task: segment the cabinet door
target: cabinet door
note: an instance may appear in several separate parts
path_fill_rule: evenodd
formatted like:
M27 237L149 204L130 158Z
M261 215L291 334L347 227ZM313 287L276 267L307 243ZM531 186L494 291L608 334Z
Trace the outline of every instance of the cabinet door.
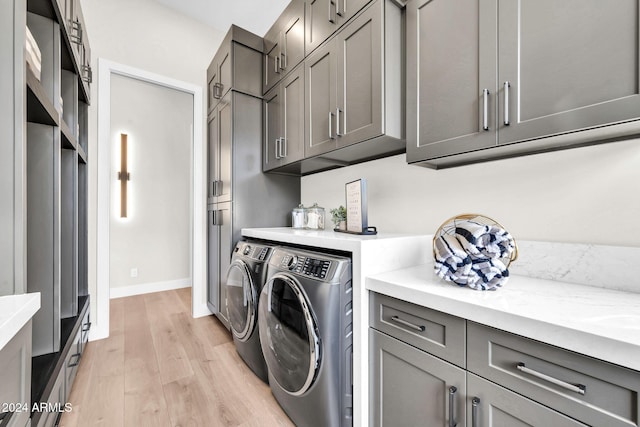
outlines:
M220 266L219 261L220 249L219 245L220 239L220 229L216 224L216 217L217 213L211 206L207 213L207 299L210 310L214 313L219 312L220 303L219 287L220 285Z
M219 318L228 329L230 328L226 306L226 279L231 260L234 243L233 240L232 207L232 202L228 202L217 205L217 217L216 221L220 231L219 262L219 285L218 289L219 293Z
M366 5L372 0L336 0L337 15L339 16L339 22L343 23L351 18Z
M370 422L375 426L441 426L454 425L464 427L466 421L464 397L466 393L465 371L376 330L370 328L371 362L371 387ZM450 421L451 413L454 419Z
M609 3L596 0L527 0L518 2L499 0L499 73L498 80L500 91L499 130L499 143L501 144L600 126L640 118L639 73L639 0L619 0L614 7Z
M382 83L382 56L383 48L381 35L383 30L382 17L384 6L384 1L379 1L340 31L337 36L337 107L335 113L335 126L338 139L338 146L345 146L372 138L381 134L383 122L382 101L382 93L384 89Z
M282 109L282 120L281 124L282 130L281 153L283 165L302 159L304 156L304 94L305 90L304 81L304 67L299 67L281 83Z
M294 7L290 12L290 16L281 33L281 67L286 73L291 70L304 59L305 54L304 37L304 3L301 1L294 3Z
M336 6L336 0L307 0L306 7L305 31L306 35L305 42L305 47L307 55L315 49L333 33L338 27L338 18Z
M219 162L218 157L219 137L218 112L215 110L209 117L208 125L207 148L208 157L207 166L207 195L208 203L212 203L215 196L216 185L218 178L218 174Z
M221 47L216 55L218 70L218 81L220 86L219 93L222 97L233 85L233 71L232 56L231 52L235 43L231 42Z
M496 68L496 6L494 0L410 0L406 8L407 44L407 161L412 162L436 158L489 147L496 144L495 84Z
M280 86L277 86L264 96L264 137L265 139L263 147L263 170L266 171L281 165L280 144L281 146L281 115L282 107Z
M279 34L271 40L267 40L265 35L265 45L264 66L264 86L265 90L269 90L278 82L281 77L281 71L279 66L280 58L280 34Z
M233 109L232 96L233 92L228 92L218 105L217 109L219 132L219 146L218 150L219 162L217 194L214 200L217 203L232 200L232 156L233 134Z
M468 424L474 427L527 427L536 426L545 427L549 426L558 427L577 427L586 425L524 397L479 377L469 373L467 379L468 394L467 403Z
M328 152L338 147L335 130L336 119L335 114L336 97L335 90L336 84L335 43L333 42L312 53L305 61L306 92L305 97L306 108L305 141L305 158Z

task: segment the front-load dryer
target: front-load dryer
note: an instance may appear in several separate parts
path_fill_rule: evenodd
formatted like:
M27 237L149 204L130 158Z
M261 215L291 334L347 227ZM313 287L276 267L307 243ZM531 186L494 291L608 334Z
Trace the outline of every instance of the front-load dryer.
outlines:
M233 252L230 266L227 271L226 290L226 308L233 338L237 352L252 371L264 382L268 382L267 367L262 352L258 330L258 303L262 288L265 283L268 262L274 247L259 242L247 241L239 241Z
M259 306L259 329L263 352L269 371L269 382L273 395L296 425L327 427L352 425L352 287L350 258L277 246L273 251L268 267L267 281L261 294Z

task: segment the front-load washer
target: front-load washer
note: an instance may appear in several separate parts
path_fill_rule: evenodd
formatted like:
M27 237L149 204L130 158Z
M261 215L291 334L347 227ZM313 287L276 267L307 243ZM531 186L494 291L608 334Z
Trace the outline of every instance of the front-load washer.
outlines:
M226 290L226 308L235 346L238 353L251 370L264 382L268 382L267 367L262 352L258 330L258 307L259 297L266 278L267 264L274 247L263 243L251 241L239 241L233 252L230 265L227 271Z
M269 371L269 383L274 397L296 425L329 427L352 425L352 287L350 258L278 246L273 252L268 265L267 282L263 288L259 304L259 329L263 352Z

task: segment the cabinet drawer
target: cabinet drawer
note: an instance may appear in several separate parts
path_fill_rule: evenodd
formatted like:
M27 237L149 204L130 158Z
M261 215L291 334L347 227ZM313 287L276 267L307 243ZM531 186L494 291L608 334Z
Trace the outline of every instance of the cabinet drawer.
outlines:
M468 370L590 425L614 427L621 426L637 426L639 421L640 399L640 373L549 345L492 328L468 322L468 355L467 366Z
M66 392L64 401L66 401L71 390L72 385L75 378L82 353L82 329L79 329L75 337L74 341L65 359L64 369L65 373L65 388Z
M46 402L41 409L42 409L42 413L37 424L37 427L53 427L57 425L60 417L62 408L65 402L65 376L64 369L62 369L59 374L55 382L51 392Z
M373 292L370 299L370 325L376 329L434 355L461 367L465 368L465 320L460 318Z

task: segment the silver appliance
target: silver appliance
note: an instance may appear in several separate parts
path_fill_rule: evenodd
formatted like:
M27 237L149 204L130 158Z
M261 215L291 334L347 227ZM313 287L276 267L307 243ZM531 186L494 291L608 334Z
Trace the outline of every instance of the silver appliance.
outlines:
M277 246L273 251L268 266L267 281L262 291L259 304L259 329L262 348L269 372L269 382L273 395L297 426L352 426L352 287L350 258Z
M265 283L268 262L274 247L259 242L247 241L239 241L235 247L229 268L227 270L227 279L224 285L226 289L226 310L233 339L238 353L250 369L264 382L268 382L267 367L262 352L258 330L258 303L262 288Z

